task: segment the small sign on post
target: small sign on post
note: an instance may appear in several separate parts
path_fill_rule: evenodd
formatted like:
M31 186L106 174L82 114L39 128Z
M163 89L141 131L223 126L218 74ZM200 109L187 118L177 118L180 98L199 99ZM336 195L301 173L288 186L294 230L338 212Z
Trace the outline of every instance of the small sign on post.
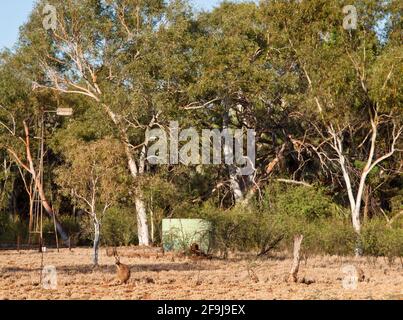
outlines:
M56 112L58 114L56 115L63 116L72 116L73 114L73 109L71 108L58 108Z

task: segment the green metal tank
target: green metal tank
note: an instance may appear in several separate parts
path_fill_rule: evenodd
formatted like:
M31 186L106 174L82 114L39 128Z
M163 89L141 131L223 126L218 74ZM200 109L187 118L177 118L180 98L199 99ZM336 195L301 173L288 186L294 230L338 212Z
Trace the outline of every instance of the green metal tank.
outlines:
M200 249L205 253L209 252L211 237L211 233L212 227L210 222L202 219L163 219L162 224L162 238L164 251L183 251L188 250L193 243L197 243Z

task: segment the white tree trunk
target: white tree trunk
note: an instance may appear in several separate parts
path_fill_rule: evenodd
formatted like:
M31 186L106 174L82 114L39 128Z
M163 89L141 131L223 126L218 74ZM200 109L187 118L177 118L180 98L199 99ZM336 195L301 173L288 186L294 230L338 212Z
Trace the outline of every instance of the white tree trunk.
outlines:
M354 196L353 189L350 177L345 166L345 159L343 155L341 158L340 156L340 162L343 173L343 175L347 190L350 202L350 208L352 216L352 221L353 227L356 233L359 234L361 233L361 227L360 214L362 195L360 197L360 193L357 194L357 198L355 200Z
M230 187L233 193L235 203L237 204L241 203L244 199L244 195L239 182L237 172L237 168L235 164L229 165L228 164L229 169L229 173ZM234 160L234 146L232 146L232 148L225 143L224 144L224 159L229 159L232 157ZM224 112L223 121L223 129L228 131L229 127L229 111Z
M137 213L137 225L139 244L141 246L148 246L150 245L149 238L149 233L147 219L147 215L145 203L139 196L136 196L135 202Z
M239 183L238 181L238 177L236 175L230 174L230 185L233 192L234 199L236 204L237 204L241 203L244 199L244 196Z
M145 202L142 198L142 194L138 189L135 198L135 203L137 214L137 222L138 240L140 246L150 246L149 233L147 219L147 215ZM134 159L131 151L127 135L124 138L126 154L128 161L128 166L131 174L134 179L139 178L140 172ZM144 170L144 165L142 165L142 170Z
M352 219L353 227L355 231L357 234L361 234L361 227L360 210L360 206L356 206L355 210L352 213Z
M94 266L98 266L99 258L99 253L100 235L100 224L97 218L95 216L94 219L94 238L93 251L94 249L93 262Z
M359 236L361 233L361 209L367 178L371 171L379 164L383 161L391 157L396 151L396 145L398 141L403 133L403 127L397 128L396 123L393 123L392 142L391 147L389 152L375 160L374 157L375 155L376 143L378 131L379 120L377 112L375 110L375 114L370 113L372 130L371 139L371 145L366 165L361 173L359 186L355 198L350 177L346 165L346 159L343 153L343 142L341 136L340 137L341 132L337 133L331 125L328 129L332 137L333 142L331 145L333 149L337 152L338 157L338 161L342 170L344 179L349 197L352 216L352 223L355 231ZM361 256L361 245L359 243L356 249L356 254Z

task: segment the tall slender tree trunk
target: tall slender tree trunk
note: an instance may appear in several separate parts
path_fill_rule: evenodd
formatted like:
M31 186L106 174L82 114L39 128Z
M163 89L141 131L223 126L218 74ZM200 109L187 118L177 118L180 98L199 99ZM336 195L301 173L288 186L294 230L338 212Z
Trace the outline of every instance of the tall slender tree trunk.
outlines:
M138 178L141 173L139 168L135 162L127 132L123 126L121 125L119 117L113 112L109 106L104 104L103 106L109 116L120 132L121 140L125 147L125 151L128 163L129 170L131 175L134 179ZM142 196L141 190L136 190L135 200L135 204L137 213L137 226L139 245L142 246L150 246L146 206Z
M149 232L148 227L146 205L143 199L143 195L141 190L136 190L135 200L135 204L137 213L137 226L139 245L142 246L150 246L149 236ZM126 153L128 160L128 164L130 172L133 178L138 178L140 174L137 166L133 158L128 142L125 142Z
M42 206L43 206L46 212L50 217L55 219L56 228L59 233L62 240L67 244L68 242L68 236L64 231L55 213L49 204L46 197L40 177L36 172L33 160L31 153L30 145L30 141L29 128L25 121L23 122L25 134L25 143L26 155L28 164L24 164L23 162L12 149L8 148L8 150L14 157L19 165L31 174L33 180L36 188L38 191Z
M149 238L149 233L147 219L147 215L145 203L139 196L136 196L135 202L137 213L137 224L139 244L141 246L148 246L150 245Z
M368 221L369 217L370 195L370 188L368 185L365 190L365 195L364 204L365 204L363 217L364 221L364 224Z
M28 240L28 244L31 244L31 232L33 229L33 213L34 201L32 192L32 188L31 187L31 191L29 195L29 231Z
M237 168L235 164L229 164L228 167L229 171L229 175L230 187L233 193L235 204L239 204L240 203L244 200L244 195L240 184L239 181L237 173ZM234 156L234 149L227 145L227 143L224 143L224 155L225 159L233 158L235 161ZM230 111L226 110L223 116L223 129L225 130L229 130L229 123L230 121L229 116L229 112Z
M94 238L93 251L94 249L93 258L93 262L94 266L98 266L99 260L99 254L100 236L100 224L94 213Z
M42 183L40 181L39 177L34 177L35 181L36 188L37 188L42 205L46 212L50 217L55 219L56 228L63 242L67 243L68 241L68 236L64 230L57 216L50 205L46 197L43 187Z

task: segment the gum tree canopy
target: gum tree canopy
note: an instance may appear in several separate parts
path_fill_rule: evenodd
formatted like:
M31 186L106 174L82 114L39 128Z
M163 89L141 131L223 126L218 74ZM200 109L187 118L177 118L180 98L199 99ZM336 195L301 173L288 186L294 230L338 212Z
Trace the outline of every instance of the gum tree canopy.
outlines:
M44 0L38 2L28 21L21 29L20 39L13 52L2 52L0 66L0 137L5 174L0 179L4 188L2 206L7 207L7 198L15 198L25 190L23 180L35 174L27 158L27 139L30 138L31 154L37 154L39 146L33 136L37 128L36 120L42 110L68 106L74 109L74 116L70 120L53 118L46 129L48 158L43 198L62 194L65 207L77 205L84 210L91 191L91 184L85 184L80 175L90 178L88 165L93 161L109 175L102 181L120 192L117 198L104 187L96 190L100 203L113 203L119 208L123 206L136 214L138 244L150 245L149 229L154 218L197 215L206 207L246 210L264 197L271 183L278 182L308 187L323 187L336 203L348 209L354 231L361 235L364 221L379 212L390 221L402 211L402 83L403 79L401 1L358 0L353 3L358 17L347 23L344 8L350 2L321 0L299 1L276 0L234 3L226 1L211 11L195 13L188 1L136 0ZM155 165L147 162L147 151L153 141L147 140L149 130L159 128L168 132L170 121L177 121L181 129L254 130L256 134L256 161L253 175L237 177L235 165ZM100 155L108 149L124 158L122 162ZM87 209L91 213L103 211L104 205ZM121 179L113 180L115 173L107 166L115 166ZM80 202L70 191L81 190ZM74 169L74 179L68 175L69 169ZM44 11L45 4L56 10Z

